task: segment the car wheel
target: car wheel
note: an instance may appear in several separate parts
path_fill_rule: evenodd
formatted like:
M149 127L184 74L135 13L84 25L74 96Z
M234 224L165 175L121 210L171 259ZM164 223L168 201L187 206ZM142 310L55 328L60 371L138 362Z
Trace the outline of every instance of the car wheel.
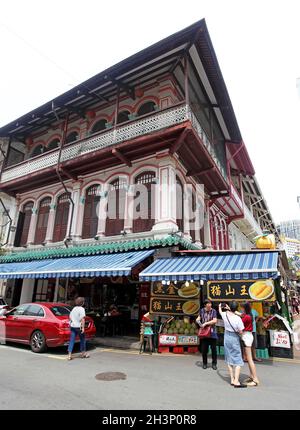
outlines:
M47 348L46 341L46 339L44 335L41 331L38 330L34 332L33 333L30 340L30 344L32 351L36 353L40 353L44 352Z

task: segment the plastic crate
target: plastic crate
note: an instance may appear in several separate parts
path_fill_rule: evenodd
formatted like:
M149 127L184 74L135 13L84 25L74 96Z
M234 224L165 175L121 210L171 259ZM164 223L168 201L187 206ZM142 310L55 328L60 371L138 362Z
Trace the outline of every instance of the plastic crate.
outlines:
M269 359L269 353L267 348L263 349L256 349L256 357L262 359Z
M184 347L175 346L177 347L173 347L173 353L176 354L184 354Z

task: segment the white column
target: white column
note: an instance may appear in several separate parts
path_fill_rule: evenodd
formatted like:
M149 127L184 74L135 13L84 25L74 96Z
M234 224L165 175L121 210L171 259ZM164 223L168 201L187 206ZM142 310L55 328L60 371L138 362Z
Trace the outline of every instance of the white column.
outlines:
M16 201L16 206L12 224L13 228L14 226L14 231L11 231L9 237L9 241L7 247L13 247L15 239L16 232L18 221L20 206L20 198L17 194Z
M46 244L51 243L53 240L53 235L55 219L56 210L56 206L53 204L50 205L48 220L46 235L45 240Z
M35 281L35 279L24 279L23 281L21 295L20 300L20 304L32 302L34 289Z
M210 214L208 205L206 203L205 207L204 220L204 245L209 248L213 247L212 246L211 242L210 223Z
M124 230L128 233L132 233L133 229L133 223L134 203L134 184L130 184L128 190L126 194L125 203L125 209Z
M169 158L166 158L159 162L158 182L156 185L156 191L155 195L156 203L156 222L152 229L157 236L179 230L176 221L176 171L175 162Z
M32 207L32 213L30 223L29 231L27 241L27 245L31 245L35 243L34 242L36 230L38 215L38 210L35 206L33 209Z
M74 204L74 208L72 224L71 229L71 237L75 239L79 238L81 237L82 229L82 220L80 224L80 221L79 216L80 210L81 208L81 214L83 217L84 204L81 203L81 197L80 195L81 191L81 187L82 181L77 181L73 183L73 186L72 197ZM72 208L71 203L70 205L70 213ZM71 222L71 219L69 219L69 222Z

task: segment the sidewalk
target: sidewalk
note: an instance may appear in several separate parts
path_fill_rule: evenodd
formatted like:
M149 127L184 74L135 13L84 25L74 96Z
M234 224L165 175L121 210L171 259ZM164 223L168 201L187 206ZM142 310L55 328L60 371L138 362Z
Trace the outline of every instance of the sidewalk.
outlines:
M139 350L140 348L140 344L139 339L138 337L120 336L108 337L110 336L106 336L104 337L95 337L92 342L95 346L103 346L112 348L121 349Z

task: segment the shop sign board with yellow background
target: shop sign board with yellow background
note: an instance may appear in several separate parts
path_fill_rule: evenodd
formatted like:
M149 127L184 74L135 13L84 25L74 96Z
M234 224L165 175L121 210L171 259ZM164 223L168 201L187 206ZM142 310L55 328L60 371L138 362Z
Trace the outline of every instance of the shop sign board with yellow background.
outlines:
M191 282L181 282L175 283L173 282L163 283L159 281L152 284L151 291L150 312L151 314L166 315L188 315L192 316L199 314L200 304L200 288L198 284Z
M207 294L208 298L214 301L233 301L231 300L240 301L275 301L275 289L274 282L271 278L266 280L251 280L243 281L245 280L212 281L208 281L207 286Z

